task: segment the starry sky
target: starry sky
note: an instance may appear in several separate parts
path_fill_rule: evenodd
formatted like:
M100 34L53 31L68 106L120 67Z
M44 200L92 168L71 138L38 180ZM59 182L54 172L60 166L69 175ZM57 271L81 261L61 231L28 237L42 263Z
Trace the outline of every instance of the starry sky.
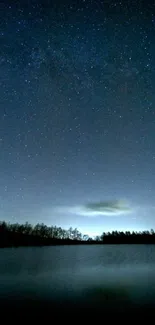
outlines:
M155 6L150 2L128 0L124 1L100 0L61 0L56 1L30 0L11 1L5 0L0 3L0 199L0 219L12 222L30 222L34 224L42 222L48 225L58 225L64 228L77 227L81 232L93 235L112 230L140 230L155 228L155 116ZM130 213L92 215L77 212L90 202L107 201L111 202L115 200L125 200L130 207Z

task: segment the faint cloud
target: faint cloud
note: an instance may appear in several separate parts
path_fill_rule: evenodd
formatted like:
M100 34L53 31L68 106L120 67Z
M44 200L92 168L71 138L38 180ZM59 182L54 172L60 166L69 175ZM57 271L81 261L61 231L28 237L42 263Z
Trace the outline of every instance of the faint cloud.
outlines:
M125 201L119 200L115 200L117 201L104 201L94 202L83 205L72 206L64 207L57 207L56 210L58 212L64 212L73 214L86 216L90 217L101 216L117 216L127 214L133 212L133 211Z

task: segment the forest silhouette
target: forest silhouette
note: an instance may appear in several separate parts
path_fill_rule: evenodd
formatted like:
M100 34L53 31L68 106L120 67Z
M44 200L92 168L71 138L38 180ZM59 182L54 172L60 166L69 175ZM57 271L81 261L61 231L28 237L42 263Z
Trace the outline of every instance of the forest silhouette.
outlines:
M101 236L97 236L94 238L89 237L88 235L83 235L77 228L73 229L71 226L68 230L66 230L60 227L52 226L49 227L42 223L40 225L39 223L34 226L27 222L24 224L17 224L19 223L12 224L2 221L0 224L0 247L8 247L31 246L39 246L62 245L99 244L155 244L155 233L153 229L149 231L135 232L125 231L127 232L117 231L107 232L103 232Z

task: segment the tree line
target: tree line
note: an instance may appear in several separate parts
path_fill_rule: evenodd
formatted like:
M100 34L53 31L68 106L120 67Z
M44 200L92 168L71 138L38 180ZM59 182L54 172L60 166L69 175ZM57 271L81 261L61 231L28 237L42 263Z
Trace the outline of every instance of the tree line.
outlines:
M27 222L24 224L20 224L16 223L12 224L2 221L0 224L0 247L7 247L30 246L38 246L68 244L68 245L73 244L155 244L155 233L153 229L149 231L137 232L132 232L128 231L124 232L121 231L103 232L101 236L97 236L94 238L89 237L88 235L84 235L76 228L74 229L71 227L67 230L60 227L52 226L48 226L42 223L40 225L39 223L34 226Z

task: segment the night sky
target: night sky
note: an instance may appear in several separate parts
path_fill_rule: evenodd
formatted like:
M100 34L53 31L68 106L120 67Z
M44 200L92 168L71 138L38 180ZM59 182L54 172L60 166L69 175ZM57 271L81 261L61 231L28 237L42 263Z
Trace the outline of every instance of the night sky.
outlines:
M5 0L0 3L0 219L13 223L18 222L43 223L67 228L71 226L91 235L112 230L140 230L155 228L155 68L155 5L142 1L79 0L39 1L34 0L10 1ZM91 215L84 213L85 205L91 202L106 201L111 202L124 199L130 211L121 213L105 213Z

